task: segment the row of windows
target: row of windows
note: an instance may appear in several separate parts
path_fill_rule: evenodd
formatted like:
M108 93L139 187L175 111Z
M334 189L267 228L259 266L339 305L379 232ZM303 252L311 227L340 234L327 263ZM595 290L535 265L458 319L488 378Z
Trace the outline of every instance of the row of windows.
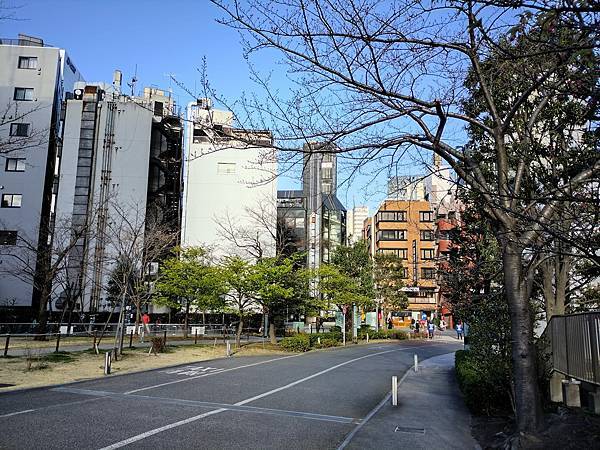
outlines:
M377 223L382 221L387 222L407 222L407 211L381 211L377 213L376 217ZM433 213L430 211L419 211L419 222L433 222Z
M379 230L377 238L378 241L396 241L398 240L403 241L407 239L407 230ZM420 241L435 241L435 234L433 230L420 230Z
M20 208L22 203L22 195L20 194L3 194L1 200L0 207L5 208Z
M386 249L378 249L376 253L383 254L390 254L395 255L402 259L408 259L408 248L388 248ZM422 260L432 260L435 258L434 253L434 249L421 249L420 254Z
M434 268L422 268L421 271L421 278L424 279L435 279L436 277L436 269ZM400 268L401 274L401 278L406 279L408 279L408 268Z

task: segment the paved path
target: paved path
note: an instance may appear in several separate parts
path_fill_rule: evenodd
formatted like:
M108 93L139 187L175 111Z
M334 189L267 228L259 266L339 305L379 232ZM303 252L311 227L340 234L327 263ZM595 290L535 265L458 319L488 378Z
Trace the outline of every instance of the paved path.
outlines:
M391 375L401 376L411 367L415 352L422 360L459 349L456 344L427 341L404 341L399 343L376 344L287 356L226 358L120 376L114 376L52 388L36 389L0 394L0 449L43 448L114 449L126 446L131 448L240 449L336 449L358 428L355 439L365 439L363 434L377 424L373 418L360 428L368 414L389 394ZM426 421L429 404L426 395L430 389L425 378L415 378L410 397L417 395L421 402L422 426ZM355 448L386 448L388 442L375 440ZM391 448L404 448L395 439ZM461 425L460 434L468 433Z
M371 419L362 424L344 447L348 449L359 449L372 448L375 441L378 449L397 448L424 449L476 449L480 448L470 433L471 416L464 404L454 376L454 353L432 357L420 364L417 373L410 369L399 386L398 405L393 407L389 401L384 402Z

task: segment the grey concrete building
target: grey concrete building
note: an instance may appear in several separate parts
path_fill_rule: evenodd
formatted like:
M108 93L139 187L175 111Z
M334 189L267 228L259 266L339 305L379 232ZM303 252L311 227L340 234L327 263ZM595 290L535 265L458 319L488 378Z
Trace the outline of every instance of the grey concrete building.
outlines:
M83 78L65 50L45 43L40 39L20 34L17 39L0 39L0 243L0 308L8 306L37 308L39 304L39 283L34 283L33 272L39 273L40 264L45 264L53 218L55 172L60 156L61 114L61 102L72 94L74 83ZM26 243L30 251L22 256L28 260L28 270L19 269L16 259L18 242ZM44 258L36 258L36 254L46 255Z
M175 103L165 92L146 87L143 97L123 96L120 89L121 75L117 70L113 85L102 83L89 84L77 83L73 99L66 101L64 136L56 205L56 220L71 222L74 227L83 227L90 222L85 234L68 254L68 292L59 285L53 287L54 301L68 298L77 304L77 308L87 312L103 311L110 307L107 297L108 280L121 257L127 252L143 254L148 224L158 224L176 233L181 227L181 180L183 129L181 121L175 114Z

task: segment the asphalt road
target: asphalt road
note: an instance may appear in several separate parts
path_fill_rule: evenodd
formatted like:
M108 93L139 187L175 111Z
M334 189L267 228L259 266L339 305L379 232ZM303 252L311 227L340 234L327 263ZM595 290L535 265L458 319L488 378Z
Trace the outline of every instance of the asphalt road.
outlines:
M229 449L336 449L389 392L391 375L401 376L413 364L413 353L418 354L421 360L458 349L456 344L427 341L404 341L400 343L372 344L289 356L247 357L221 359L121 376L115 376L56 387L12 392L0 394L0 449L69 448L86 449L133 448Z

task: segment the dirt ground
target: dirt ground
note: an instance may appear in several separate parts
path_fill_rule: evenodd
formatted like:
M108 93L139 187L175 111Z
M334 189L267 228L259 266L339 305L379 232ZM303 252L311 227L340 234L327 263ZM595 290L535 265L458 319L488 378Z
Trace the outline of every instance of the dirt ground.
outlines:
M0 358L0 393L10 390L66 383L94 378L103 377L104 353L97 355L91 351L83 352L62 352L43 355L33 353L28 357L16 357ZM214 348L210 346L202 346L187 345L169 347L166 353L148 356L148 349L136 349L124 350L123 358L112 362L112 374L119 374L219 358L225 356L225 349L223 345L218 345ZM275 355L284 353L277 346L257 344L244 345L232 356L263 355L261 354Z
M472 433L483 449L507 449L518 448L526 450L571 449L600 449L600 417L585 412L581 410L562 407L558 407L555 411L545 414L543 428L538 434L529 436L515 436L514 431L514 422L507 418L475 417L472 424Z

